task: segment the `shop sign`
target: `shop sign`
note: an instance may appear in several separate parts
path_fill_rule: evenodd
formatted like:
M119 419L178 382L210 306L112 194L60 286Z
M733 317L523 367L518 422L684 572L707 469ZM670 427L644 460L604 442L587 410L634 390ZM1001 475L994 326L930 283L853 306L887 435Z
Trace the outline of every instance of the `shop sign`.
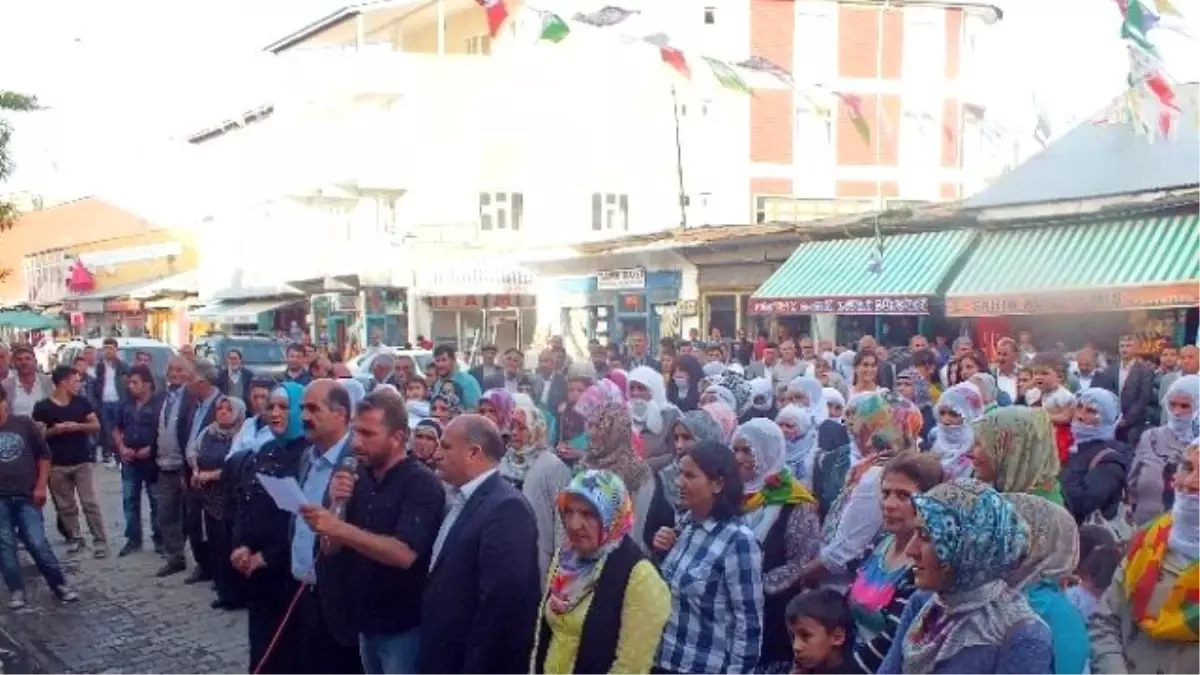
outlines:
M142 305L141 301L124 299L111 299L105 301L103 307L105 313L138 313L142 311Z
M1118 289L1097 289L1044 293L1014 294L947 298L946 315L950 317L1029 315L1065 313L1083 313L1164 308L1192 307L1200 305L1200 285L1194 282Z
M644 289L646 285L646 273L644 268L630 268L628 269L602 271L596 274L597 284L597 290L602 291L623 290Z
M856 297L798 298L749 298L749 313L756 314L800 315L807 314L872 315L925 315L929 313L929 296L861 296Z

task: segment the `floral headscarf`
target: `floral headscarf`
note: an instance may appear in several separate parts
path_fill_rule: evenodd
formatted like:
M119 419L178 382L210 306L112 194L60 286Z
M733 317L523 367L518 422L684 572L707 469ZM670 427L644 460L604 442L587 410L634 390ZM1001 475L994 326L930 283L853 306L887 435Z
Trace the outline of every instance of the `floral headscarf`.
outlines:
M995 489L1005 493L1023 493L1048 494L1055 491L1059 477L1060 465L1051 422L1044 409L1011 406L998 409L971 423L975 437L979 442L978 450L996 471Z
M916 368L910 367L900 372L897 376L898 379L906 379L912 382L913 390L912 402L919 407L930 406L934 405L928 381L922 373Z
M1006 498L1013 504L1029 530L1029 550L1015 570L1004 577L1008 585L1020 592L1044 581L1052 581L1057 586L1061 579L1074 573L1079 563L1080 547L1077 524L1073 516L1065 508L1038 496L1027 494L1007 494Z
M1200 376L1194 375L1186 375L1179 378L1172 383L1163 399L1167 404L1173 398L1180 396L1186 396L1191 399L1193 415L1185 417L1171 413L1168 406L1165 412L1168 420L1165 426L1173 433L1178 440L1184 444L1189 444L1196 439L1195 422L1200 414Z
M998 403L999 389L996 380L990 373L980 372L968 379L968 382L975 385L981 396L985 413L998 408Z
M972 469L969 453L974 443L972 421L982 416L984 408L983 400L977 387L973 383L958 383L947 390L941 397L935 407L935 415L939 415L931 451L939 457L946 475L949 479L970 476ZM949 425L941 422L940 415L945 410L951 411L963 418L959 425Z
M584 391L575 405L575 410L589 423L594 423L598 418L602 410L611 406L625 407L625 398L621 389L611 380L601 379Z
M736 412L727 405L722 402L714 402L702 406L702 410L708 413L716 422L721 430L721 437L719 441L727 445L731 440L738 423L738 416Z
M608 471L620 477L628 489L636 492L651 475L650 469L635 452L632 445L632 420L627 406L622 403L610 402L594 409L593 416L588 418L590 424L594 424L596 429L590 432L588 438L588 449L582 460L584 468Z
M619 547L634 526L634 511L630 494L620 477L611 472L599 470L586 470L576 475L556 499L560 514L565 508L569 496L579 497L593 509L600 523L600 545L596 552L586 557L582 556L570 546L569 539L565 539L549 582L547 607L556 614L567 614L594 591L607 556Z
M491 405L495 411L497 427L502 434L507 434L511 432L512 417L515 406L512 394L505 388L492 388L483 393L480 399L480 404L487 403Z
M701 397L703 398L708 395L712 395L731 409L735 408L737 404L736 399L731 391L722 386L714 384L704 389Z
M935 665L972 646L993 646L1003 644L1014 626L1039 620L1021 594L1006 584L1002 577L1013 570L1029 549L1029 530L1013 504L989 486L972 479L960 479L937 485L926 493L914 495L912 499L921 526L932 540L937 560L948 573L948 586L942 589L920 610L902 640L903 673L933 673Z
M1076 415L1071 425L1073 435L1077 444L1093 441L1110 441L1115 439L1116 430L1121 417L1120 402L1116 395L1107 389L1092 387L1079 392L1076 400L1083 405L1096 408L1099 413L1099 421L1097 425L1090 425L1082 423Z
M795 437L790 439L780 431L784 438L786 463L794 476L803 483L811 485L813 480L813 468L816 457L816 446L818 438L818 427L815 417L809 409L792 404L784 407L776 417L776 423L790 422L795 430Z
M529 470L540 454L548 449L548 425L542 412L523 394L526 404L516 406L511 413L510 423L518 420L527 428L528 442L519 447L511 442L499 466L500 473L509 480L523 483Z

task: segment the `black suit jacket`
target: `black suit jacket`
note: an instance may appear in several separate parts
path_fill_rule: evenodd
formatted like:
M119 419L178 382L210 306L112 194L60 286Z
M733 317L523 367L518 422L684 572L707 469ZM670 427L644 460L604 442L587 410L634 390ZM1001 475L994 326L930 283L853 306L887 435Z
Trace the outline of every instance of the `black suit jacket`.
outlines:
M1149 422L1149 413L1155 398L1154 371L1149 365L1141 361L1136 361L1131 366L1126 378L1125 385L1120 392L1120 401L1123 420L1118 433L1120 439L1127 440L1131 432L1137 432ZM1109 367L1108 374L1114 384L1119 383L1119 361ZM1111 391L1117 391L1116 386Z
M521 494L497 473L487 478L471 496L450 528L431 570L423 598L418 669L420 673L529 673L531 646L541 592L539 575L536 522L531 507Z

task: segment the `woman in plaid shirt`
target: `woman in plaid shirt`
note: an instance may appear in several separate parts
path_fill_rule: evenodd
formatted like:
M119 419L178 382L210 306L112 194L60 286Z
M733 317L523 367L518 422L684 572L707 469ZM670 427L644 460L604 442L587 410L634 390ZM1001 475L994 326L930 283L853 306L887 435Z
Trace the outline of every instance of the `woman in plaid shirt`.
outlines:
M682 458L676 483L680 491L680 506L685 510L676 529L661 528L652 541L656 552L666 556L661 570L672 594L672 606L655 663L655 672L688 673L752 673L758 664L763 630L763 602L762 555L756 537L740 518L743 487L732 450L719 442L703 441L690 448Z

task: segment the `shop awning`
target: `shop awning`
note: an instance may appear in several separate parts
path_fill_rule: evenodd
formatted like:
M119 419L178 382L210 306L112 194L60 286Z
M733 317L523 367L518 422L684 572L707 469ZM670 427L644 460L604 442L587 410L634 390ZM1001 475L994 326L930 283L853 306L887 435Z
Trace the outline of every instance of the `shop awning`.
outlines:
M1200 301L1200 216L1186 215L990 232L986 233L946 292L947 315L952 317L1094 312L1196 306Z
M873 238L862 238L808 242L801 244L789 258L750 298L750 312L758 314L806 314L827 313L848 315L863 314L921 315L929 313L929 298L938 294L948 273L978 234L968 229L885 236L882 271L875 272L869 269L869 262L876 243Z
M189 320L198 320L207 323L231 325L236 324L254 324L258 322L259 315L265 312L276 310L303 301L303 297L286 299L264 300L236 303L232 302L216 303L188 312Z

